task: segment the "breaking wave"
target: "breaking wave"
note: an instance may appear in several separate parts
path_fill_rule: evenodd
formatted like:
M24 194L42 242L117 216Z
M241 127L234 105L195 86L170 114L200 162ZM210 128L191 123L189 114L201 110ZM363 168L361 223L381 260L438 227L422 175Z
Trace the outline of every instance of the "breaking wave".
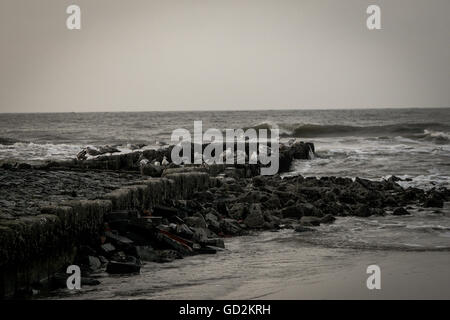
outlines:
M279 124L269 121L265 121L242 129L246 130L250 128L257 130L262 129L270 130L275 128L280 130L280 136L284 138L307 138L330 137L356 136L361 137L375 137L380 140L387 139L394 137L402 137L414 140L427 141L437 144L450 144L450 126L445 124L429 122L427 123L404 123L385 125L362 126L342 125L300 124Z
M304 124L293 127L290 135L294 137L344 136L349 135L369 136L376 135L384 136L401 135L412 135L416 134L429 135L435 135L439 134L429 128L450 129L450 127L448 126L437 123L401 123L399 124L372 126L361 126L339 125Z
M429 141L430 141L437 144L446 144L450 143L450 135L448 132L444 132L429 130L425 129L423 134L419 136L424 140Z

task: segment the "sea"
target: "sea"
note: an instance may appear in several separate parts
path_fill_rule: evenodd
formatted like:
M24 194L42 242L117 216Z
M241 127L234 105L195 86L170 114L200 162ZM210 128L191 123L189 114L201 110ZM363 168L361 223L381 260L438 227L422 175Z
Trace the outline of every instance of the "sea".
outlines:
M361 279L357 289L335 282L332 275L339 271L344 278L358 272L365 276L364 264L382 263L399 273L405 282L392 281L396 287L376 297L426 298L438 292L450 299L450 274L439 269L430 277L430 266L424 264L425 260L439 261L445 270L450 270L450 204L446 202L444 208L431 208L409 207L410 216L391 216L363 218L353 217L338 218L334 224L319 226L317 232L299 234L289 230L274 232L262 232L226 240L227 249L213 256L196 256L161 265L153 263L144 264L140 275L121 277L110 277L102 273L97 275L103 283L98 287L87 287L79 292L59 291L50 298L89 299L209 299L237 298L242 299L275 298L322 298L335 297L341 285L342 296L352 298L367 297L366 283ZM170 142L172 131L181 128L193 131L194 121L202 121L204 129L279 128L282 143L292 140L314 142L316 154L313 160L297 160L286 175L359 177L375 180L386 179L392 175L402 178L401 185L427 189L445 187L450 188L450 108L408 109L294 110L170 112L68 113L0 114L0 162L39 162L50 160L72 159L85 146L115 145L122 153L131 152L131 146L140 143L146 144L146 148L157 148ZM405 287L412 279L419 279L416 290ZM428 292L424 289L431 280L433 284Z

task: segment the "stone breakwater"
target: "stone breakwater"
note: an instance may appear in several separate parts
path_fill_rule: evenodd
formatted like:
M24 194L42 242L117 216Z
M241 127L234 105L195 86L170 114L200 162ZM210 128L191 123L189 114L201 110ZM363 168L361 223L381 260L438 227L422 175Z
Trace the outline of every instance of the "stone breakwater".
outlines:
M254 230L274 230L288 228L296 232L312 232L319 224L332 223L338 216L407 215L410 206L441 207L450 199L450 191L446 189L423 190L415 188L401 188L396 177L381 181L332 177L317 178L268 176L258 176L257 171L245 165L234 167L199 166L175 167L170 165L164 166L157 177L140 176L136 163L143 154L114 156L110 159L102 158L95 160L74 160L69 166L59 163L37 168L16 165L9 167L8 175L25 175L29 172L53 175L64 182L68 192L57 196L51 187L41 190L50 197L59 196L56 202L43 202L36 214L16 215L10 213L0 220L0 289L3 296L15 294L22 288L39 289L43 279L50 279L51 287L64 287L67 276L64 272L67 266L75 263L81 267L83 276L82 285L96 284L95 280L89 279L89 273L102 270L112 274L137 273L144 261L167 262L195 254L214 254L224 248L223 237L243 235ZM284 171L295 158L307 159L312 147L305 143L281 147L280 158L285 160ZM104 177L91 185L88 193L75 190L83 188L82 176L88 173L87 178ZM113 163L117 170L127 170L135 173L99 171L99 166L107 166L110 171ZM71 191L77 191L78 200ZM56 183L49 180L44 185Z
M168 221L165 215L172 211L160 206L174 200L187 201L197 192L204 191L219 184L218 174L235 178L258 175L258 165L182 167L171 164L158 170L155 178L149 178L138 162L143 158L161 162L165 157L170 160L171 147L163 149L116 155L102 156L92 159L52 162L34 166L26 163L4 163L0 171L0 297L11 296L20 292L41 287L43 281L58 279L58 272L64 272L66 267L74 262L81 263L84 272L94 270L93 265L108 265L111 273L133 267L128 260L134 257L150 256L159 261L169 261L175 257L181 257L179 251L186 253L203 252L214 251L191 241L181 240L164 229ZM119 235L117 231L104 224L108 221L119 230L121 222L126 226L132 224L146 234L147 240L144 244L155 244L155 251L144 246L138 255L136 247ZM283 163L282 170L287 170L294 158L307 159L313 144L295 143L288 146L282 146L280 152ZM210 243L221 245L221 240L215 240ZM212 237L208 233L204 239ZM180 240L183 247L179 247Z

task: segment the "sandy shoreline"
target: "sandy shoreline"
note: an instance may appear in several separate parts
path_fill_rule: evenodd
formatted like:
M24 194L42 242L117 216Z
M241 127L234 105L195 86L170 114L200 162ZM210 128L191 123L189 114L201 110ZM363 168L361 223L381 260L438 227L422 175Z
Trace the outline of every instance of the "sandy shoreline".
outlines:
M450 299L450 278L448 271L450 256L447 252L417 252L341 249L299 243L299 235L286 230L278 232L265 232L239 237L231 238L226 241L227 250L211 256L207 255L192 256L166 264L148 263L142 269L140 275L130 276L110 277L104 273L97 275L102 283L96 287L86 287L76 294L62 290L44 298L49 299L125 299L176 300L180 299L195 300L201 299L212 300L252 300L355 299ZM368 290L366 286L366 267L376 263L381 269L381 290Z
M297 278L291 278L288 282L266 294L261 291L256 299L276 300L281 299L293 300L300 299L368 299L450 299L450 275L449 271L450 259L448 252L355 252L345 259L344 266L340 266L337 270L320 273L309 279L301 276ZM369 290L366 286L366 281L369 276L366 272L367 265L376 264L381 267L381 290ZM250 298L245 292L245 287L222 298L225 299L241 299Z

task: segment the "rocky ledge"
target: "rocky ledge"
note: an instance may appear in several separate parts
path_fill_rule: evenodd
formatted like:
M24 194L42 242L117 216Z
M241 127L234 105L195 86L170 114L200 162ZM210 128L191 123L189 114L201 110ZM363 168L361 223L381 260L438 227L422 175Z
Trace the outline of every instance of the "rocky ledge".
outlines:
M27 200L37 196L37 204L30 214L4 213L0 220L0 295L8 296L24 290L39 289L44 282L52 287L65 286L65 268L71 264L80 265L84 277L100 269L112 274L137 273L144 261L166 262L196 254L214 254L224 249L224 237L243 235L254 230L274 230L289 228L297 232L309 232L322 223L333 223L337 216L406 215L410 206L441 207L450 199L450 192L446 189L433 189L428 191L400 186L396 177L381 181L332 177L317 178L269 176L258 176L258 166L174 166L169 163L160 167L156 177L148 177L140 164L144 156L151 164L168 158L165 150L150 154L140 153L48 164L39 168L21 165L10 165L1 183L7 195L20 192L20 180L24 180L22 194ZM312 144L296 143L281 147L280 158L282 170L287 170L294 158L307 159L314 150ZM85 277L83 285L98 283ZM110 172L112 164L117 169L131 172ZM17 202L8 198L1 201Z

